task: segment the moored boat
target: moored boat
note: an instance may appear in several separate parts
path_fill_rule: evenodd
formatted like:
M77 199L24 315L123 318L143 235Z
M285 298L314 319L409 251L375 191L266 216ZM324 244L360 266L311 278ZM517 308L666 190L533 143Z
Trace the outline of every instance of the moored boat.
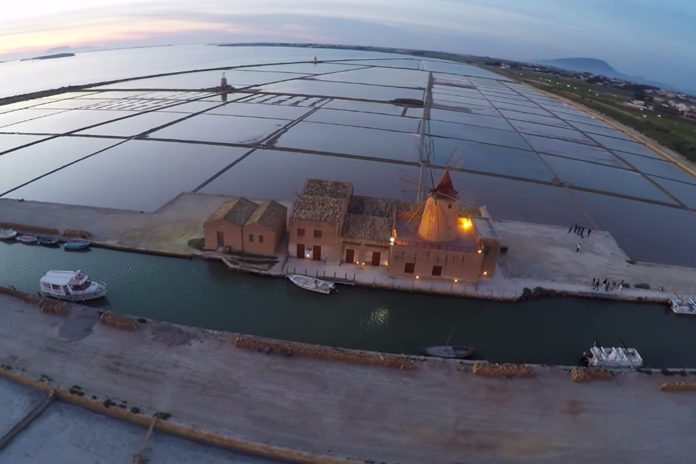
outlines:
M11 240L15 238L18 234L16 230L10 229L0 229L0 240Z
M59 246L60 242L59 240L52 237L46 236L38 236L37 239L38 244L44 246L50 247L54 247Z
M85 301L97 299L106 296L107 289L105 284L91 280L87 275L79 271L59 270L49 270L40 278L40 293L42 296L69 301Z
M691 298L686 299L680 298L676 298L671 300L671 309L674 313L679 314L696 315L696 301Z
M432 346L428 347L424 350L426 355L436 357L454 359L465 359L469 358L475 354L475 348L471 346L447 345L442 345L440 346Z
M335 284L332 282L326 281L319 279L302 275L296 275L292 274L287 277L292 283L301 288L311 291L324 294L329 294L335 290Z
M603 347L594 345L590 348L588 352L584 353L582 358L583 362L592 367L617 368L637 368L642 366L643 362L642 357L635 348L621 347Z
M38 239L35 235L25 234L20 234L16 236L16 240L22 243L27 244L36 244L38 240Z
M89 249L91 245L89 242L83 241L70 241L72 242L68 242L64 243L63 247L65 251L80 251L87 250Z

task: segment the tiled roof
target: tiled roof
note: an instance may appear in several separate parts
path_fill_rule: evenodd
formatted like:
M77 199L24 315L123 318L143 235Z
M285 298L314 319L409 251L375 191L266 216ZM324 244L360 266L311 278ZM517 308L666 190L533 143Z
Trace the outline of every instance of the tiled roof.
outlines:
M237 198L237 199L226 202L218 208L208 220L211 221L223 219L241 227L246 222L259 205L245 198Z
M338 223L342 220L347 208L348 199L335 198L302 194L298 196L293 206L292 214L292 218L301 219L308 219L326 222Z
M369 216L392 218L395 211L406 209L410 206L410 203L400 200L361 196L352 196L348 208L348 213Z
M353 214L347 214L343 229L343 237L349 239L359 239L385 242L385 244L389 242L393 222L391 218Z
M287 208L274 200L267 200L260 204L258 207L247 221L246 224L257 223L265 227L275 229L280 223L284 223L286 219Z
M333 198L348 199L352 193L352 184L348 182L324 180L320 179L308 179L305 184L303 194L315 196L323 196Z

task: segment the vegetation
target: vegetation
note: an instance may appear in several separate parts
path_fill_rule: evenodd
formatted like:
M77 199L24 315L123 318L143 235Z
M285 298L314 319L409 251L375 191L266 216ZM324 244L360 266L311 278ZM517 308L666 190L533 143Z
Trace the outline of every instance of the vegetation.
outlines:
M188 245L193 248L200 250L203 250L204 246L204 238L193 238L188 241Z

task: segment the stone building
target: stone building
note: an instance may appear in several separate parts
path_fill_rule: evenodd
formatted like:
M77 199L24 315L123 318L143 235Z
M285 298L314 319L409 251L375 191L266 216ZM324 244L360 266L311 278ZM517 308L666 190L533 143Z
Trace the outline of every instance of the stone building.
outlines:
M303 192L296 198L289 222L289 255L301 259L311 259L334 264L346 263L387 267L390 275L400 277L449 279L454 281L474 282L494 275L500 250L500 243L485 207L462 209L448 171L423 203L410 203L394 200L352 195L352 185L348 183L311 179L306 182Z
M494 275L497 261L500 251L500 243L485 209L466 210L462 208L448 172L445 172L437 186L432 190L425 203L409 211L401 211L397 213L392 232L392 246L389 262L389 274L396 277L433 278L441 278L455 281L474 282Z
M222 204L204 224L204 248L208 250L235 251L263 255L274 255L278 246L284 235L286 227L287 213L286 207L275 201L269 200L258 203L253 202L244 198L238 198Z
M352 183L314 179L308 179L305 184L303 191L295 200L289 220L289 242L288 254L292 257L337 263L341 259L342 247L342 232L348 209L349 200L352 194Z

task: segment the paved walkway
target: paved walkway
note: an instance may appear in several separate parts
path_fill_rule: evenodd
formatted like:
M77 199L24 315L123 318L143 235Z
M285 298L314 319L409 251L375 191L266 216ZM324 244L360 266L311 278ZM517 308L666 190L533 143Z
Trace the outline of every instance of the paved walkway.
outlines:
M436 360L420 361L416 370L405 371L322 360L255 353L234 348L228 338L205 331L150 321L131 333L98 325L84 327L94 310L74 307L69 316L51 316L11 297L0 295L3 322L0 326L0 362L29 377L49 376L54 386L68 388L78 384L88 397L121 399L146 411L171 412L170 422L225 437L283 447L336 458L392 463L421 463L425 462L528 463L646 462L687 463L696 452L696 442L692 437L696 422L690 394L662 393L656 387L668 378L658 374L624 373L612 380L585 384L574 384L561 368L538 368L536 377L528 379L486 379L457 369L458 363Z

